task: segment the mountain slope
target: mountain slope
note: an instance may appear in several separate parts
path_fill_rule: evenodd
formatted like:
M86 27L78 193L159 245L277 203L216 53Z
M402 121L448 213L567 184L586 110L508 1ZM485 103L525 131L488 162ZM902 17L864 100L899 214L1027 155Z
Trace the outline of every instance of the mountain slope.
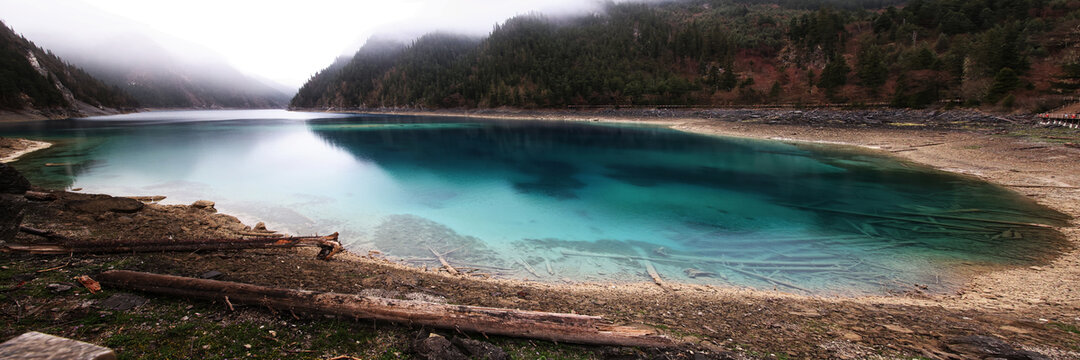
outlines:
M20 36L0 21L0 110L15 111L34 111L45 117L63 117L114 112L119 110L137 107L137 102L121 90L107 85L78 68L68 64L58 57Z
M38 43L108 84L119 87L139 101L142 106L153 108L277 108L286 106L291 95L265 82L242 73L213 51L155 30L143 24L105 12L84 2L60 0L36 0L17 4L0 3L0 13L21 32ZM66 26L56 26L57 22Z
M897 3L890 1L821 1L831 6L815 8L804 2L688 0L651 3L609 3L602 12L558 19L535 15L512 17L481 41L439 34L423 37L411 44L388 51L380 47L362 48L350 61L341 61L312 78L291 103L292 108L451 107L499 107L554 108L575 105L625 106L650 105L746 106L751 105L871 104L913 107L966 105L998 109L1036 110L1053 105L1054 96L1069 93L1069 69L1080 57L1074 41L1063 41L1080 22L1080 3L1036 0L999 1L987 0L912 0L899 7L866 10L862 7Z

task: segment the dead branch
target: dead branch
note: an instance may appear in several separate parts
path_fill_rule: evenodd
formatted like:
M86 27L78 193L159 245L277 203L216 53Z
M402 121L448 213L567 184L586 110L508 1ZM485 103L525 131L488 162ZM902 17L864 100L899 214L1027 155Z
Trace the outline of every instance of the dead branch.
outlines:
M457 275L459 272L445 259L443 255L436 252L433 248L429 247L429 250L435 255L437 259L442 265L450 274Z

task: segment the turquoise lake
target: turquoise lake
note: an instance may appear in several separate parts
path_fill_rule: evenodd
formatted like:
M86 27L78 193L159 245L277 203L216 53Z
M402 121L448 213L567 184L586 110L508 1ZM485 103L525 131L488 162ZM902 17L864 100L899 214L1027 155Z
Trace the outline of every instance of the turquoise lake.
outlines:
M108 117L0 125L0 135L54 141L58 146L31 154L14 163L35 185L117 195L166 195L166 204L185 204L202 199L216 200L218 209L252 224L262 220L272 229L300 235L340 232L343 243L361 255L375 249L390 258L432 268L439 267L430 250L438 251L457 267L507 277L545 281L648 282L647 262L669 281L825 294L882 294L915 290L948 291L960 285L965 273L1000 265L1027 265L1056 254L1065 245L1056 231L1020 223L1062 225L1066 217L1001 187L852 148L704 136L657 127L584 123L430 117L347 115L238 110L222 111L155 112Z

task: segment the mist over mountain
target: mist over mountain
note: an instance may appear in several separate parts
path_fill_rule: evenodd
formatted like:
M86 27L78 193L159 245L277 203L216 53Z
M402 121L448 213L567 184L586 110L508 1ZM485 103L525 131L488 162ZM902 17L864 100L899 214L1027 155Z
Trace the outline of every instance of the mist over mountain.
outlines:
M1065 40L1072 32L1080 11L1074 2L1031 0L1009 1L916 0L912 1L863 0L791 1L744 0L740 1L690 0L683 1L606 3L600 10L572 15L550 16L536 13L514 17L495 27L487 37L434 33L390 47L378 39L312 77L291 101L291 107L324 109L381 108L492 108L497 107L554 108L578 105L593 106L717 106L846 104L850 106L939 107L959 106L1035 110L1057 106L1061 95L1074 91L1080 75L1080 51Z
M159 32L131 20L104 12L80 2L53 0L37 0L32 3L21 3L18 10L22 16L10 17L12 25L21 33L108 84L118 87L136 99L141 106L155 108L269 108L284 107L292 91L283 85L270 85L270 81L246 75L229 65L222 57L207 49ZM55 23L62 23L66 26L51 26Z
M138 102L117 87L107 85L80 69L69 64L51 52L37 46L32 42L18 35L0 21L0 110L20 112L47 118L55 118L115 113L136 107Z

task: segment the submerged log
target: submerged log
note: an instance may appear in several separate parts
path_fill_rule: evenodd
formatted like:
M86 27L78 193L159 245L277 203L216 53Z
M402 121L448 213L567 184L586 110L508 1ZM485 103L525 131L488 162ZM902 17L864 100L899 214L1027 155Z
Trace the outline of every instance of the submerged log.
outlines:
M516 260L522 265L523 265L526 270L538 278L542 277L541 276L527 261L519 257L516 257Z
M427 248L434 254L436 258L441 264L450 274L457 275L459 272L445 259L443 255L436 252L432 247Z
M52 255L63 255L77 253L128 253L147 252L217 250L262 249L270 249L304 247L319 247L321 250L317 256L318 259L327 260L344 249L338 241L338 232L327 236L299 237L270 237L231 239L157 241L134 241L130 240L101 242L67 242L63 244L8 244L0 245L0 252ZM33 233L27 230L41 231L27 228L22 231ZM44 232L43 236L49 236L49 232Z
M1001 220L987 219L967 217L938 214L925 214L905 212L896 212L897 215L916 216L928 216L928 217L945 219L987 223L994 224L1045 228L1052 228L1051 226L1037 223L1018 222Z
M108 271L98 275L98 280L108 286L161 294L223 301L227 296L231 303L245 303L288 311L345 316L358 319L371 319L484 334L539 339L560 342L597 345L661 347L671 347L677 345L675 341L653 329L614 325L595 316L517 310L370 297L366 296L265 287L247 284L127 271Z
M597 253L568 250L563 249L561 253L566 256L596 257L622 259L627 260L646 260L654 262L667 263L678 263L682 264L691 263L713 263L731 265L758 266L790 266L813 267L836 267L841 265L835 262L809 261L755 260L738 260L679 255L672 255L668 258L658 258L630 255L621 255Z
M874 214L852 211L815 207L793 204L785 204L786 206L816 211L827 212L857 216L883 219L914 223L918 223L964 230L976 232L988 232L986 228L949 224L945 224L932 221L893 216Z
M652 263L647 260L642 260L646 268L648 274L656 284L662 288L664 288L664 283L662 279L656 270Z

